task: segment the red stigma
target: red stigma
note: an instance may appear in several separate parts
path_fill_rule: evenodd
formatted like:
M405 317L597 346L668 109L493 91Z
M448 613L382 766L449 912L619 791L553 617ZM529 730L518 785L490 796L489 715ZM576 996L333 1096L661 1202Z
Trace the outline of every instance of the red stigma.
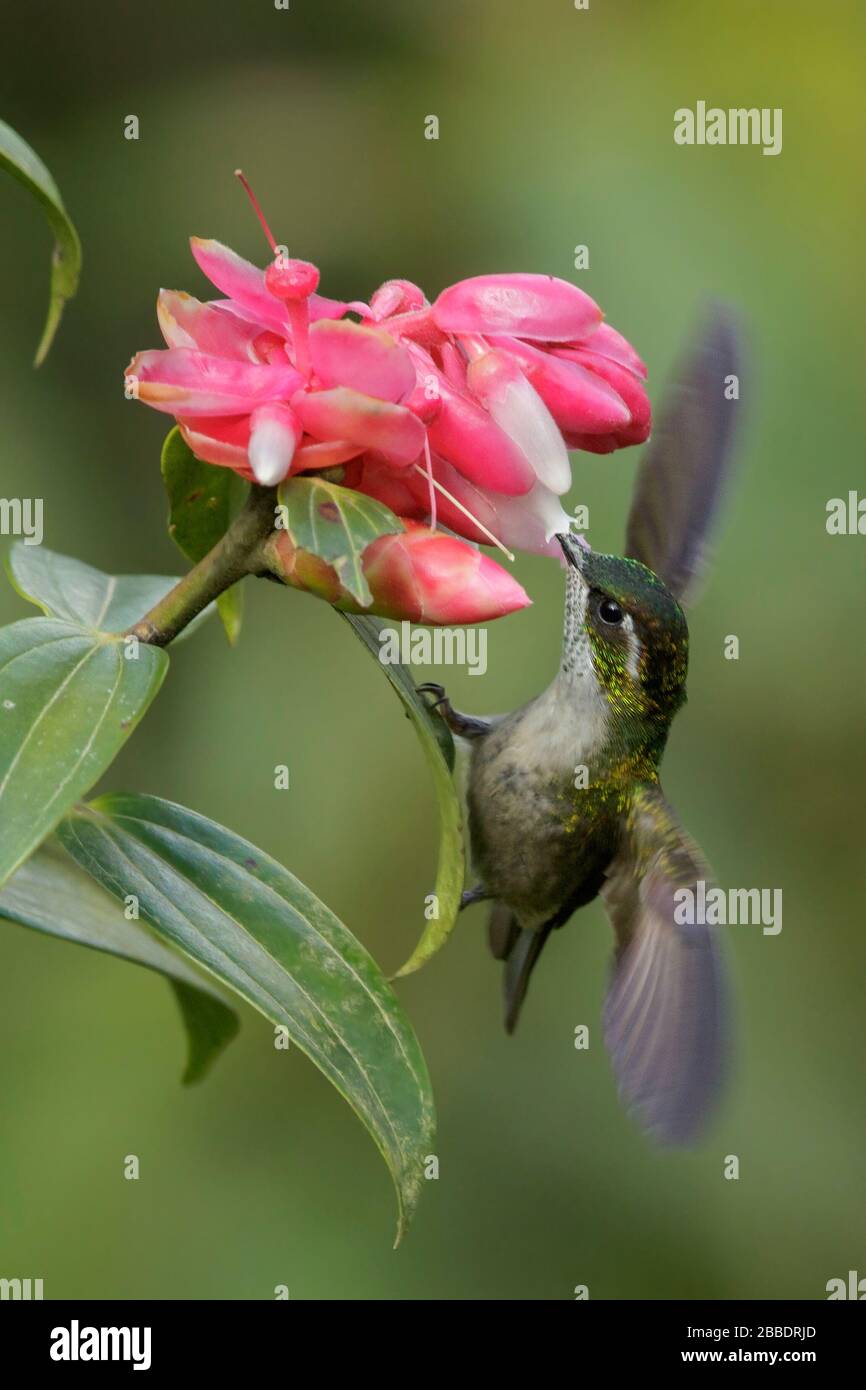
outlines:
M263 229L271 249L275 256L277 255L277 245L260 205L245 175L240 169L235 169L235 175L239 180L248 196L258 219Z

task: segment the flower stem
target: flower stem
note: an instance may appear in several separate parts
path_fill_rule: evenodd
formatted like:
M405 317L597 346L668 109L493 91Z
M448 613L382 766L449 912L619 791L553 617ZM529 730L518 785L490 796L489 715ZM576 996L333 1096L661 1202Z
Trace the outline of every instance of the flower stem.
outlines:
M128 635L136 636L141 642L161 647L166 646L210 603L244 577L257 571L256 553L260 544L275 526L276 490L253 485L243 508L211 551L162 599L129 630Z

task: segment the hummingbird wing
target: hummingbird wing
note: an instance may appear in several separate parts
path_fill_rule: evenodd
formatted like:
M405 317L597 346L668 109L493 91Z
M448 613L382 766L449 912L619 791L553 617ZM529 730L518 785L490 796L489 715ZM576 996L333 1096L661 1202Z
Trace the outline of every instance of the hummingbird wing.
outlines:
M696 1140L721 1089L727 1061L727 1015L725 982L713 927L678 924L678 890L690 889L694 895L698 881L710 879L699 850L685 834L657 785L639 787L619 852L611 864L601 893L616 935L616 955L604 1011L604 1034L622 1098L643 1128L664 1143L683 1144Z
M738 399L729 399L732 376L739 382L741 370L741 343L732 313L722 305L712 305L668 391L639 468L627 527L625 555L643 562L659 576L678 600L684 601L701 570L705 542L717 512L723 482L730 465L735 422L740 407Z

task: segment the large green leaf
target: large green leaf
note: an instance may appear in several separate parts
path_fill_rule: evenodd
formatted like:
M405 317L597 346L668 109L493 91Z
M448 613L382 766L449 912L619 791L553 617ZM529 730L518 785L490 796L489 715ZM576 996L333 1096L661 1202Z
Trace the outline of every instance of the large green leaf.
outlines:
M179 582L175 577L140 575L111 576L71 557L54 552L43 546L30 546L19 540L10 548L8 570L13 585L22 597L38 606L46 615L74 623L93 632L122 633L134 625ZM210 604L175 640L181 641L214 610Z
M380 536L404 531L403 524L396 515L381 503L356 491L342 487L319 476L310 475L291 478L282 484L279 491L283 525L297 547L320 557L334 567L343 586L361 606L368 606L374 601L361 565L362 553L369 544Z
M88 791L113 760L158 691L169 662L164 650L98 635L73 624L49 618L33 618L0 629L0 884L41 843L73 803Z
M172 987L181 1010L188 1041L188 1059L182 1082L188 1085L202 1078L239 1028L239 1016L220 998L207 977L199 973L178 953L164 946L141 921L127 919L123 907L80 870L59 846L50 841L22 865L0 890L0 918L134 962L164 975Z
M59 191L49 171L29 145L5 122L0 121L0 167L7 169L42 205L55 238L51 267L50 301L47 318L35 359L35 365L39 366L46 356L59 324L65 303L77 291L81 262L81 247L77 232L66 211Z
M116 896L137 895L142 916L157 932L238 993L274 1023L284 1025L293 1040L328 1077L370 1130L394 1178L399 1204L398 1241L419 1197L425 1156L429 1153L435 1127L429 1078L418 1041L394 993L369 954L327 907L288 871L232 832L186 809L150 796L106 796L70 814L60 826L61 841L83 867Z
M440 817L440 845L435 887L439 915L428 920L415 950L397 973L397 978L414 972L435 954L446 941L457 920L465 874L465 859L461 804L453 778L454 756L453 739L443 720L433 715L422 697L417 694L413 677L408 668L398 663L383 663L378 659L382 648L378 636L385 624L375 617L340 615L351 625L366 647L372 653L402 702L418 736L432 773Z
M241 477L230 468L213 465L199 460L185 442L178 428L174 427L165 439L161 457L161 470L169 502L169 533L184 555L194 563L202 559L223 536L246 496L247 486ZM243 607L243 586L238 582L216 599L217 607L230 643L234 644L239 637Z

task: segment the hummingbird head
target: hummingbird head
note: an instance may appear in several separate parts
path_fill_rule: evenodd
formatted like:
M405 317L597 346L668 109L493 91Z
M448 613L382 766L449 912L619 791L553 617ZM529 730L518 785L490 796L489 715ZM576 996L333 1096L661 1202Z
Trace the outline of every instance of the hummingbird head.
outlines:
M680 604L654 572L635 559L596 553L579 543L575 536L558 535L568 566L562 674L573 679L589 679L606 698L614 727L643 730L650 737L664 736L671 719L684 700L688 658L688 627Z

